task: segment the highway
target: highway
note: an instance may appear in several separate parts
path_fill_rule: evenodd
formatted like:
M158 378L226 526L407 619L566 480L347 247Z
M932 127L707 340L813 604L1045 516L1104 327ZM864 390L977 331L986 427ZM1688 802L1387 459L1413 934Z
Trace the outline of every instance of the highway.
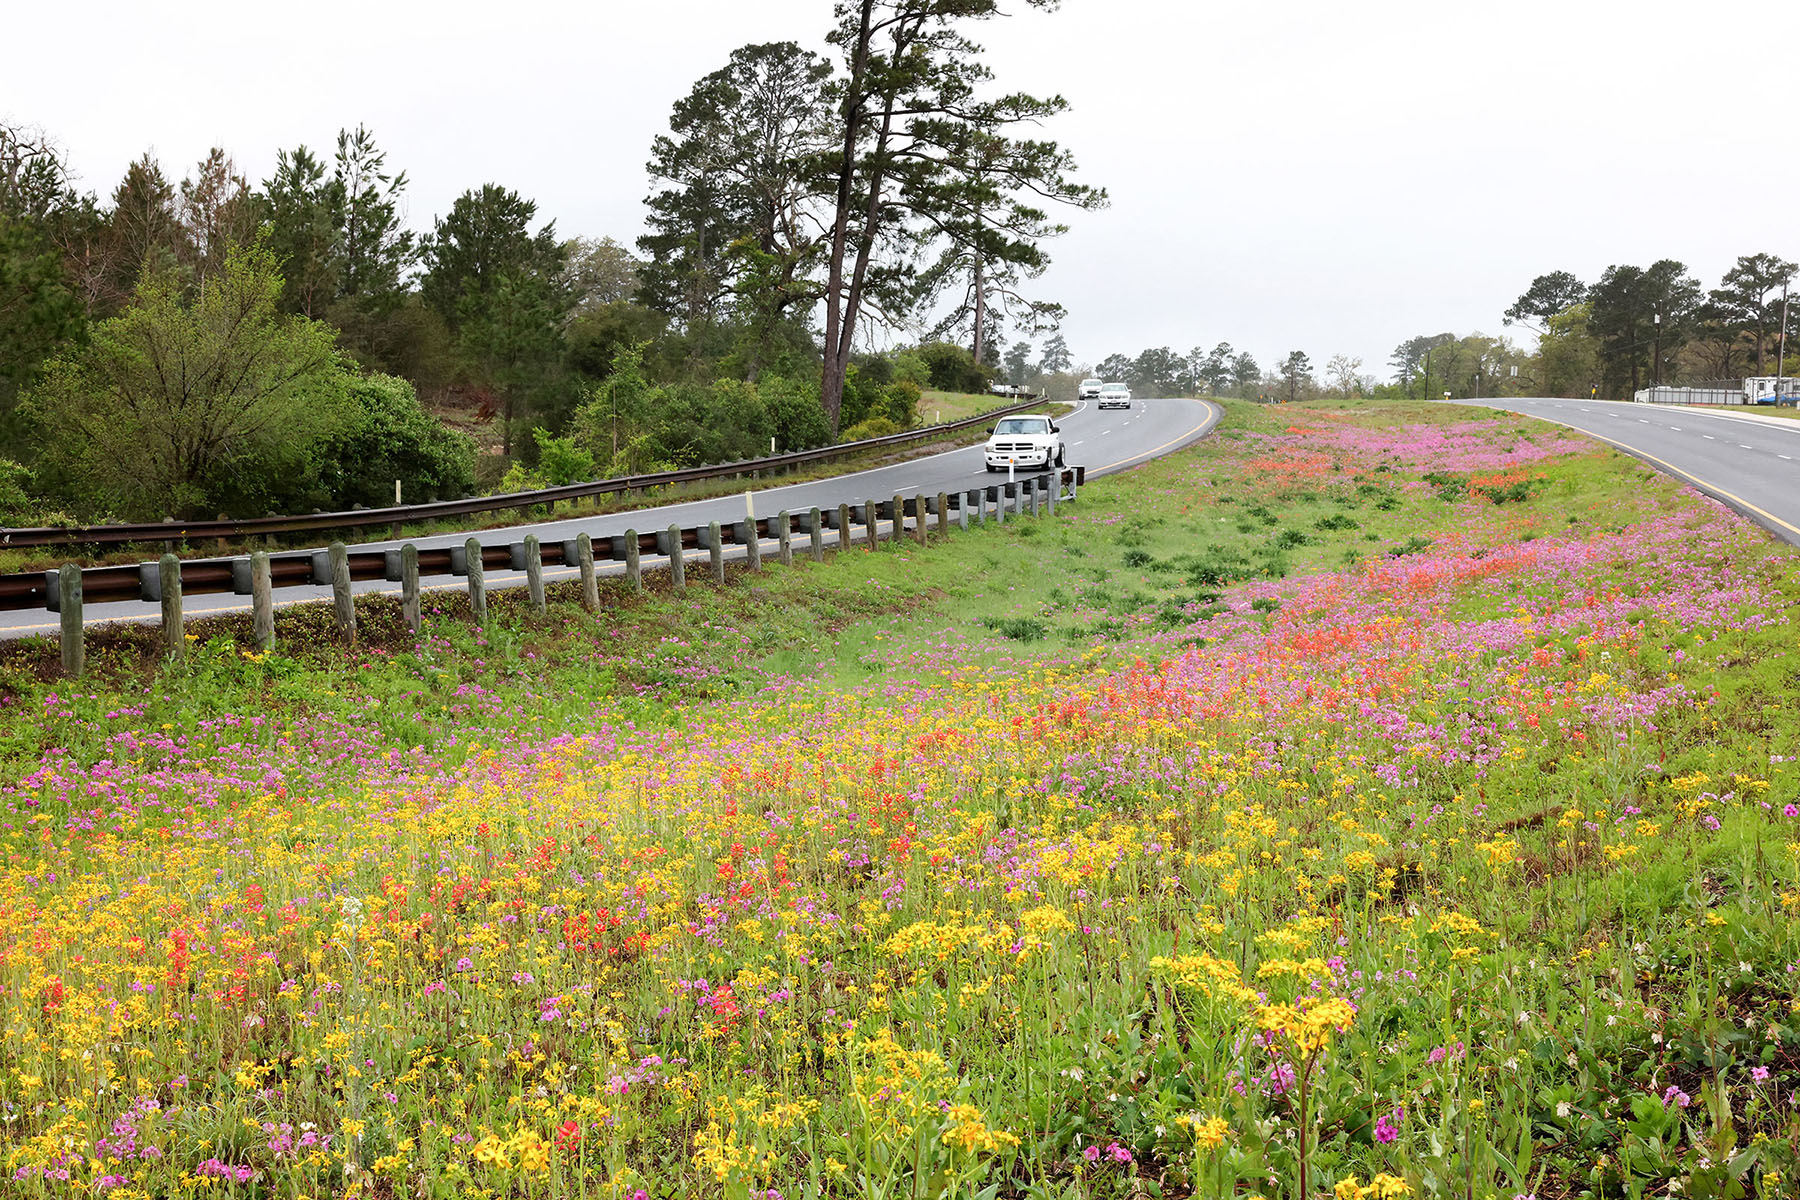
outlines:
M1100 411L1086 401L1058 420L1069 466L1084 465L1089 479L1129 468L1173 451L1209 433L1224 415L1217 405L1193 399L1139 400L1128 410ZM1006 476L985 471L980 444L894 465L805 483L763 487L751 492L756 516L834 508L839 504L972 489L1003 482ZM593 537L660 529L744 520L747 499L741 494L611 514L525 524L475 533L484 544L512 544L533 533L544 542L568 540L585 531ZM123 621L159 621L158 605L134 601L87 604L83 614L86 627ZM55 634L60 627L56 615L40 610L0 612L0 639ZM201 593L184 596L184 616L188 619L250 610L249 596ZM330 599L330 587L282 587L273 594L278 607ZM488 567L485 578L489 589L525 586L524 573ZM469 533L453 533L407 539L420 548L462 545ZM423 591L466 589L461 578L441 576L422 580ZM399 594L399 584L374 580L353 583L355 592ZM574 567L545 566L546 582L577 578ZM360 549L392 549L403 543L390 540L357 544ZM602 576L623 573L623 563L598 562ZM664 559L646 555L645 568L663 565ZM703 551L689 553L690 564L707 560ZM740 557L746 552L734 546L727 555Z
M1714 410L1616 402L1545 398L1506 398L1459 402L1524 414L1564 425L1609 444L1723 502L1787 542L1800 546L1800 420L1753 408Z

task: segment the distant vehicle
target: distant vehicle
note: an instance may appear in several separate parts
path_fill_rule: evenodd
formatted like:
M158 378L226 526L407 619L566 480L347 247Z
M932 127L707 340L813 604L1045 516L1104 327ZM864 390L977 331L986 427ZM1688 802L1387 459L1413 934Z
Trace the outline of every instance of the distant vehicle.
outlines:
M1098 394L1098 409L1105 409L1118 407L1129 410L1132 406L1132 395L1128 385L1118 382L1110 382L1103 385Z
M1038 468L1063 465L1065 452L1058 427L1049 415L1021 415L1002 418L995 424L984 450L985 467L990 472L1005 470L1009 467Z
M989 390L991 394L1010 397L1019 396L1030 397L1035 395L1029 388L1011 384L999 383L991 386Z
M1082 380L1078 387L1077 396L1078 400L1098 399L1104 385L1102 380L1095 378Z

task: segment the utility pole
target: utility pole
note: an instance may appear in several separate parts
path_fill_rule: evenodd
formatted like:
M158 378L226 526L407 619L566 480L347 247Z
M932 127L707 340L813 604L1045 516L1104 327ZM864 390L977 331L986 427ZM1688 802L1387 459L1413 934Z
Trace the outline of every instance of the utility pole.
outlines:
M1660 312L1655 312L1653 316L1654 336L1653 382L1653 387L1660 387L1660 374L1662 362L1661 355L1661 335Z
M1778 334L1778 362L1775 392L1778 405L1783 392L1783 377L1785 366L1785 340L1788 324L1788 284L1784 283L1782 293L1781 322Z

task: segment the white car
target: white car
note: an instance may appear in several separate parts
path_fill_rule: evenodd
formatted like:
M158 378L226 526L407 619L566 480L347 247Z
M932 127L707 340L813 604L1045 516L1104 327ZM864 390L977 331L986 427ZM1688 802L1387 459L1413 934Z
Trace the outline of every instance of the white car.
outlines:
M1121 407L1129 410L1132 406L1132 395L1128 386L1119 382L1110 382L1103 385L1098 394L1097 408L1102 409Z
M1064 465L1065 447L1061 441L1059 428L1049 415L1020 415L1001 418L994 427L984 450L985 465L989 472L1018 468L1041 468Z
M1100 395L1103 385L1103 381L1096 378L1082 380L1078 387L1077 396L1078 400L1097 399Z

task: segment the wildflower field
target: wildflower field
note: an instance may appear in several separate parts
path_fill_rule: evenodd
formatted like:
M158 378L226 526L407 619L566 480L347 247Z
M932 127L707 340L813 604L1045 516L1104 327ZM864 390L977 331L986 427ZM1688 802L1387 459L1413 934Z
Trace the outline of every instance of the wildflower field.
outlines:
M128 638L75 687L40 680L28 647L0 665L0 1194L25 1197L1125 1197L1782 1197L1800 1194L1800 736L1795 554L1712 502L1550 425L1441 406L1232 407L1221 433L1196 448L1088 488L1062 515L771 572L749 585L614 600L598 621L565 604L542 626L508 603L485 635L446 608L418 644L385 636L347 657L284 632L283 653L249 656L215 628L179 663L147 669Z

